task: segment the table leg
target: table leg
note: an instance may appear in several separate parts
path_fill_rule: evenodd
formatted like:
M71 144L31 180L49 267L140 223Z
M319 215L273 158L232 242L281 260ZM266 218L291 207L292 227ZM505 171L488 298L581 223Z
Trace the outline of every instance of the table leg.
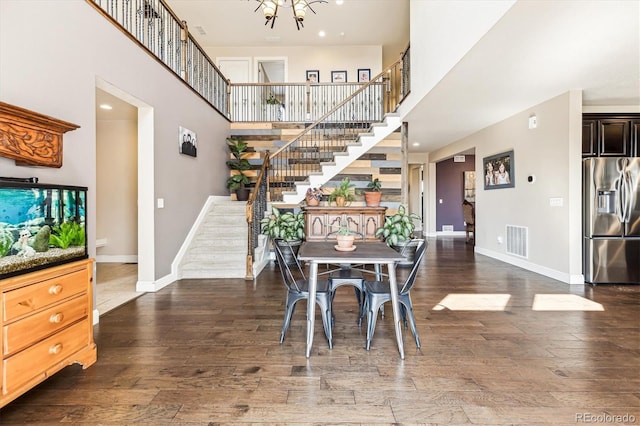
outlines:
M396 336L400 358L404 360L404 353L402 332L403 324L401 316L398 296L398 292L396 280L395 263L388 263L387 265L389 276L389 280L392 303L394 323Z
M314 335L315 306L317 283L317 278L318 264L314 261L310 261L309 282L309 296L307 310L307 340L306 357L309 358L311 351Z

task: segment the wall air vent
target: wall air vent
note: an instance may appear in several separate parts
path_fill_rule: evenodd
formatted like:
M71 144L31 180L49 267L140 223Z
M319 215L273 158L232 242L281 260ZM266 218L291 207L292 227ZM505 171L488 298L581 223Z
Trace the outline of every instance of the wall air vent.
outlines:
M510 225L506 225L506 253L524 258L528 258L528 227Z
M455 163L462 162L463 164L466 160L465 159L465 155L455 155L453 158Z

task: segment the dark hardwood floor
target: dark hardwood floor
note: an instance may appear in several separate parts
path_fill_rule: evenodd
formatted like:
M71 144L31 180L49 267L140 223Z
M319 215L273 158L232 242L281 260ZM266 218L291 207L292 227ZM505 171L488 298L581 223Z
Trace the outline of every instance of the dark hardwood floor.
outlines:
M328 350L318 315L312 357L305 359L305 304L299 304L283 345L278 344L283 315L284 291L279 273L271 264L254 283L230 279L206 280L181 280L156 293L148 293L102 316L95 332L99 361L86 371L75 365L67 368L0 410L0 424L231 424L269 423L288 424L554 424L599 423L640 424L640 286L570 286L477 254L460 238L431 240L412 295L422 348L417 350L409 330L405 331L406 360L399 359L388 306L386 318L379 320L370 352L365 351L365 327L357 327L357 308L352 288L340 287L335 304L334 349Z

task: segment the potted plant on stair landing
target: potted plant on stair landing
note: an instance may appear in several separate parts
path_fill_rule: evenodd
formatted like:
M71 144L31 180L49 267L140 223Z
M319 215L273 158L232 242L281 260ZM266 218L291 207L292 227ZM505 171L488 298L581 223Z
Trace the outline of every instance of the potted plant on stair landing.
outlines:
M365 201L366 205L372 207L376 207L380 205L381 197L382 194L381 189L381 183L377 177L367 184L367 189L364 193Z
M408 214L404 205L400 205L396 214L386 216L384 224L375 230L375 236L383 239L387 245L391 247L395 250L404 255L407 260L398 263L399 266L412 266L413 262L413 258L419 241L414 238L413 232L415 229L415 224L412 220L421 220L420 216L414 213Z
M249 190L247 186L251 183L250 178L243 172L252 168L251 165L247 159L243 157L247 150L248 144L240 139L230 137L226 140L229 148L234 158L226 161L227 165L232 172L231 176L227 180L226 186L231 192L235 192L238 201L246 201L249 197Z
M286 212L282 213L278 208L272 206L272 214L261 220L262 229L262 233L271 237L274 243L279 245L284 256L285 261L289 264L294 264L301 243L305 236L304 231L304 212L301 211L296 214L292 212Z

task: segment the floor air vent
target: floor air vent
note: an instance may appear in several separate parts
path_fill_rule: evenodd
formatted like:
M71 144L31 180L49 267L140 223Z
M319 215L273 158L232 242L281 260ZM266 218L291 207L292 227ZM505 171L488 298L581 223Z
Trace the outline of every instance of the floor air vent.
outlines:
M507 254L528 258L528 228L519 226L507 225L506 228L506 250Z

